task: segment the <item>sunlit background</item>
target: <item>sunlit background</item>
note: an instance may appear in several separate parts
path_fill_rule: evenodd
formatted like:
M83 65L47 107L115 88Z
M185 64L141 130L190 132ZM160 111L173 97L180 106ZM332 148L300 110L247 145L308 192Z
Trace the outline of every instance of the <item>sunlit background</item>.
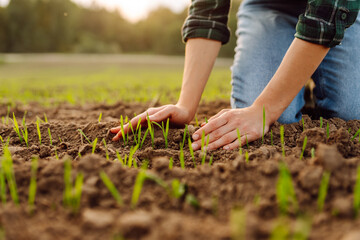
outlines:
M103 6L110 10L114 9L118 9L125 18L131 22L135 22L145 18L148 13L152 10L156 9L160 6L168 7L175 12L181 12L190 2L190 0L131 0L75 0L73 1L85 6L90 6L96 4L100 6ZM4 6L8 4L9 0L0 0L0 5Z

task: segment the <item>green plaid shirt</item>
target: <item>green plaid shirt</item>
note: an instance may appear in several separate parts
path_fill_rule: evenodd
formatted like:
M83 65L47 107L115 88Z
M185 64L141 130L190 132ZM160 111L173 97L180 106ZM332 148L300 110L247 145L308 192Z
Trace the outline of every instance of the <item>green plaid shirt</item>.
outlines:
M314 43L323 45L329 47L333 47L341 43L344 36L345 29L351 26L356 21L360 6L360 0L308 0L307 8L305 13L300 15L296 28L296 32L295 37ZM189 11L189 15L184 24L182 33L184 42L191 38L195 38L200 37L220 41L224 44L229 42L230 32L227 26L228 16L230 5L230 0L192 0Z

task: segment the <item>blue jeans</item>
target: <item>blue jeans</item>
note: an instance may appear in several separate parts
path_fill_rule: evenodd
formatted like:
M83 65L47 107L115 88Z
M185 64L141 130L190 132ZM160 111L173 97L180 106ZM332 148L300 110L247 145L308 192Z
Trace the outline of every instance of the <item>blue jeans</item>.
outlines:
M232 83L231 104L233 108L241 108L250 106L260 94L273 76L280 64L288 48L294 39L295 29L299 14L305 11L307 1L255 0L245 0L241 6L238 13L237 43L236 52L232 68ZM355 119L360 119L360 13L355 23L346 31L342 44L331 49L312 77L315 83L314 95L316 99L316 105L322 117L338 117L346 120ZM305 104L303 88L277 121L284 123L298 122L302 118L301 110Z

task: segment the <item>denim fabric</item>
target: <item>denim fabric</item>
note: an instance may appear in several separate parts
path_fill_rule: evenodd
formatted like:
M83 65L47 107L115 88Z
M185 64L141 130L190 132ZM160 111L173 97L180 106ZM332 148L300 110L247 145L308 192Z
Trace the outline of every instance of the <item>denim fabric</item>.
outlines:
M294 39L295 29L298 19L298 15L305 11L306 1L297 1L245 0L241 6L238 13L237 43L236 52L232 68L232 86L231 103L233 108L241 108L250 106L259 95L271 79L279 66L288 48ZM331 49L312 77L316 85L314 92L321 115L325 117L338 117L347 120L360 118L360 14L354 25L347 29L342 44ZM298 122L301 118L301 110L305 103L303 88L277 121L284 123Z

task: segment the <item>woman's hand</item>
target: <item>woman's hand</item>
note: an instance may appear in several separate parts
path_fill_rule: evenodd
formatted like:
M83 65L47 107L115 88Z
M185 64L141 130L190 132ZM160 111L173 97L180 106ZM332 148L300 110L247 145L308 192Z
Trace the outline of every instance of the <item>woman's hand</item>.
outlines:
M176 105L167 105L155 108L151 108L137 116L132 119L128 124L124 125L124 133L126 134L130 129L130 123L134 129L141 118L141 124L147 123L147 116L149 116L149 120L155 122L160 122L165 120L169 118L172 125L179 126L183 126L188 123L192 120L193 116L188 109L178 104ZM119 125L119 127L113 128L109 131L116 134L112 141L117 141L122 137L121 128Z
M209 136L209 144L207 149L210 150L216 149L222 147L230 150L239 147L238 135L237 134L237 130L238 128L241 136L241 143L242 145L246 144L246 141L250 142L262 137L263 131L263 107L254 106L240 109L226 109L221 111L217 114L209 119L208 123L203 123L201 128L192 135L194 141L192 145L193 149L197 150L201 148L201 138L203 131L205 134L205 141ZM264 131L267 133L271 124L270 121L266 121Z

